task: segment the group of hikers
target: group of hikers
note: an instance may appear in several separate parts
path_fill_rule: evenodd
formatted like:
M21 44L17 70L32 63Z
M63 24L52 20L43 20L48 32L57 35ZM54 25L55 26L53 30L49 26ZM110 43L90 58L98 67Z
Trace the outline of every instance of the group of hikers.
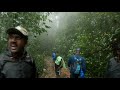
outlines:
M84 57L80 56L80 48L77 48L76 51L76 53L69 58L68 62L68 66L70 73L70 78L85 78L86 67L86 63ZM65 62L58 52L53 52L52 54L52 58L55 64L55 69L56 77L60 77L61 72L61 68L66 68Z
M25 48L26 48L28 41L29 37L29 34L27 30L21 26L16 26L18 27L13 27L6 30L7 37L7 41L8 41L6 50L0 55L0 78L38 78L38 73L36 69L36 65L34 59L28 53ZM70 56L69 60L68 58L67 67L64 60L62 56L57 52L53 53L52 57L53 57L54 62L55 66L55 72L57 77L60 77L61 72L61 68L65 68L68 67L69 69L70 74L70 78L87 78L85 77L86 71L86 63L85 58L80 55L80 48L77 48L76 51L76 53ZM120 44L117 44L116 47L116 51L115 49L116 54L113 58L112 57L108 63L107 69L105 75L106 78L120 78Z

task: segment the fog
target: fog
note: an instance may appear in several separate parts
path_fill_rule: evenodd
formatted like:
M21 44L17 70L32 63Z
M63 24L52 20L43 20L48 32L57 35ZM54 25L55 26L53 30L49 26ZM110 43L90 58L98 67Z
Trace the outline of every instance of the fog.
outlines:
M41 34L40 37L42 46L44 46L44 48L47 52L48 48L50 50L53 50L51 49L55 47L56 36L57 37L60 33L60 32L64 33L64 29L65 29L68 23L66 23L68 19L73 20L71 19L75 17L73 16L75 16L80 12L52 12L52 13L49 17L48 15L48 20L49 18L52 22L47 21L46 23L48 23L46 24L52 28L47 29L47 32Z

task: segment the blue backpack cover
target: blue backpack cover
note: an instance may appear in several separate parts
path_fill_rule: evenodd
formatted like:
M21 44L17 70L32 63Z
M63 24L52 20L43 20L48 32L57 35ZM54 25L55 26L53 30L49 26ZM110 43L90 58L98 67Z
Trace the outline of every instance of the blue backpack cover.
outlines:
M84 73L82 69L82 58L81 57L77 58L74 54L74 59L75 61L73 66L73 70L74 74L79 74L80 78L84 78Z

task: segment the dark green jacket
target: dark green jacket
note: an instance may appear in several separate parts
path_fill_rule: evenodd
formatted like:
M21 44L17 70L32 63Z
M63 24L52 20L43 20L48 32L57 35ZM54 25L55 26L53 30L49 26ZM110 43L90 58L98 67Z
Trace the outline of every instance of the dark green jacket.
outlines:
M32 58L28 55L26 51L24 52L23 56L15 60L12 59L12 56L10 52L9 51L5 51L4 53L0 55L0 78L35 78L36 76L36 69L35 64Z

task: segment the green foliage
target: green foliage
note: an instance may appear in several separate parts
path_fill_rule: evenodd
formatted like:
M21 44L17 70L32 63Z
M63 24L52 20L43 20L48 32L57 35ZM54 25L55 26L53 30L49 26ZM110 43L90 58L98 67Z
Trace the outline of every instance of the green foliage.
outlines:
M86 12L82 13L78 13L75 15L74 16L72 15L68 18L66 19L66 23L67 23L64 28L61 26L62 27L63 30L57 32L59 33L59 34L56 39L56 46L57 50L61 52L61 53L64 57L66 61L67 62L70 55L72 55L77 47L79 47L83 50L81 50L81 54L84 58L85 57L87 65L87 70L86 77L90 78L91 77L104 77L105 72L106 70L106 66L109 59L113 56L113 52L111 46L115 47L114 46L113 44L119 43L120 37L119 28L120 28L119 24L120 14L119 12L115 13L117 12ZM60 26L61 24L60 22Z

